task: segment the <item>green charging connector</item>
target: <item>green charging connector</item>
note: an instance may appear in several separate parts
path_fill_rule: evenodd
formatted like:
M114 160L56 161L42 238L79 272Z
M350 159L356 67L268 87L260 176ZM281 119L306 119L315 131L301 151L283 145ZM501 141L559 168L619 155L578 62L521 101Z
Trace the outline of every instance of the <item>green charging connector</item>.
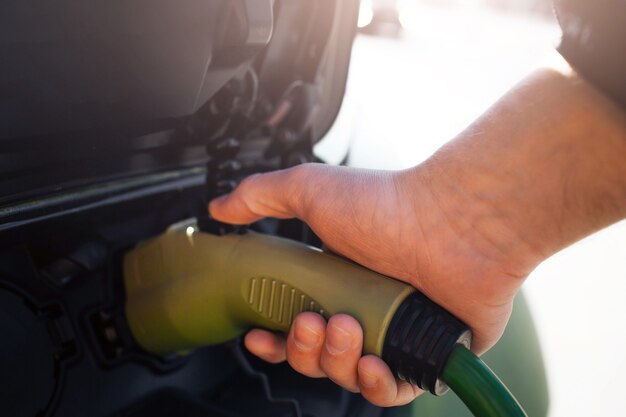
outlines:
M455 352L460 347L470 355L471 332L463 323L407 284L384 276L341 258L293 241L251 232L221 236L198 232L191 228L185 231L174 229L129 251L124 260L124 274L127 298L126 316L135 340L146 351L162 355L225 342L239 336L254 327L286 332L297 314L306 311L316 312L327 318L338 313L350 314L360 322L364 334L364 353L380 356L398 377L407 380L436 395L442 395L448 388L444 378L450 357L468 358ZM472 411L477 415L489 416L502 414L487 414L473 406ZM449 376L455 385L459 380L454 376L463 370L454 370Z

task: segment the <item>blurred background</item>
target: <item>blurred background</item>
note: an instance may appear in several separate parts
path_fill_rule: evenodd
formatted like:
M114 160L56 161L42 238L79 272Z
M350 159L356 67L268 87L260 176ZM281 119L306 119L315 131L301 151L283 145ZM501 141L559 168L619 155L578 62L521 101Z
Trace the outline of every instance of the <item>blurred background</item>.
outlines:
M332 160L332 156L343 154L335 148L351 146L349 165L357 167L399 169L418 164L462 130L524 76L548 60L559 40L560 30L553 15L551 0L397 0L362 0L360 20L361 32L355 43L346 97L339 118L326 139L318 145L317 153ZM550 417L589 415L626 416L626 404L621 397L626 381L626 336L620 331L626 312L626 222L621 222L586 239L552 257L531 274L524 288L535 320L544 356L550 390Z

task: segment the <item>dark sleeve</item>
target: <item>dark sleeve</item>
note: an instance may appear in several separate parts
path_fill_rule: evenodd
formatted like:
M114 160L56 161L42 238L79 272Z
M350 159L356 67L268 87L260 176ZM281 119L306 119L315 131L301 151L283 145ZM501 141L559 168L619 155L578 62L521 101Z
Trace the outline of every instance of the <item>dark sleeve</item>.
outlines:
M626 0L555 0L556 13L563 32L562 40L558 50L571 65L576 69L579 74L626 109Z

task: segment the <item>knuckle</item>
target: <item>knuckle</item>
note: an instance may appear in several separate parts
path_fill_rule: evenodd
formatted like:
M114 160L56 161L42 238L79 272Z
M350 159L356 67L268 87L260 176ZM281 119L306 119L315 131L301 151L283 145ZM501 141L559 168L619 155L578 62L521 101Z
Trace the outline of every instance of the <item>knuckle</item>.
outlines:
M319 175L321 168L320 164L310 163L306 163L289 169L286 173L287 177L286 183L288 188L289 204L294 211L306 217L311 205L311 202L315 200L313 197L316 189L315 182Z
M312 163L306 163L304 164L298 165L294 167L289 169L289 176L292 181L299 182L304 181L306 182L311 179L318 168L318 164Z
M259 184L258 180L262 174L255 174L244 179L234 191L234 195L240 203L244 206L247 211L256 215L262 214L263 210L262 204L258 201L257 190Z
M256 188L256 184L258 184L258 178L261 174L254 174L247 177L242 180L239 184L235 190L235 194L236 193L240 195L245 195L249 194Z
M238 187L238 189L242 191L246 191L251 188L254 188L254 184L258 181L258 178L263 174L252 174L241 181Z

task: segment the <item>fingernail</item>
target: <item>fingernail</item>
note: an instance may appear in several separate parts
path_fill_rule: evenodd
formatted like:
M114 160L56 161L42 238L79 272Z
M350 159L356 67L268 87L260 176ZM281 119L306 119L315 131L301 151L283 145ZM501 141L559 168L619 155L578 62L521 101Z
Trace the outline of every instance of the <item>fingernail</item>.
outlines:
M360 370L359 373L359 381L361 385L367 388L375 388L378 384L378 378L364 370Z
M319 345L321 339L321 335L309 327L305 325L299 324L294 326L293 335L294 342L297 347L302 351L309 351Z
M328 327L331 327L327 333L326 346L326 350L333 355L337 355L341 354L345 352L352 347L354 339L353 335L347 331L335 325L332 324Z

